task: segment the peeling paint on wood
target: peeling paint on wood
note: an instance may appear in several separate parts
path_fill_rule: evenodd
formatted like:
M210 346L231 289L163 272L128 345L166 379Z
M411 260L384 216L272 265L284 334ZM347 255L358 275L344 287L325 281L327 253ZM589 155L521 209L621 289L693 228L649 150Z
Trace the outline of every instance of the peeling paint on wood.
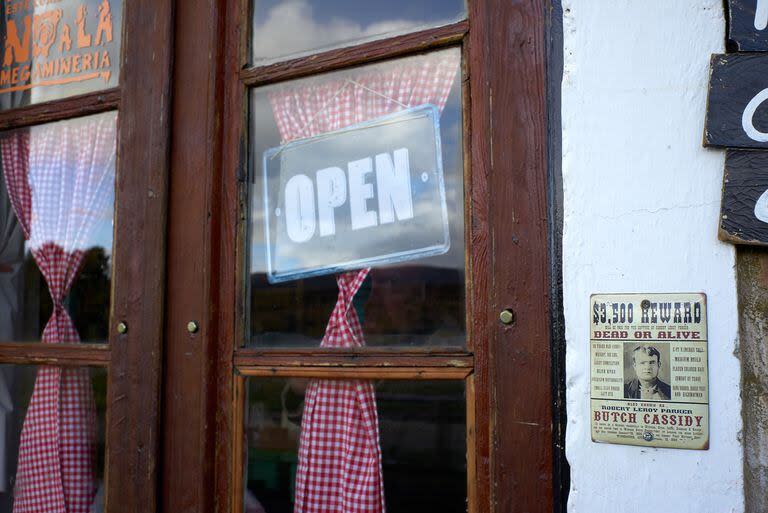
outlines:
M768 27L766 23L768 19L768 0L728 0L729 24L728 38L739 51L768 51Z
M719 235L721 240L744 244L768 245L768 225L764 204L761 200L768 189L768 152L762 151L728 150L726 158Z
M768 97L768 54L718 54L712 56L707 113L705 127L705 145L727 147L764 149L768 147L768 105L764 102Z

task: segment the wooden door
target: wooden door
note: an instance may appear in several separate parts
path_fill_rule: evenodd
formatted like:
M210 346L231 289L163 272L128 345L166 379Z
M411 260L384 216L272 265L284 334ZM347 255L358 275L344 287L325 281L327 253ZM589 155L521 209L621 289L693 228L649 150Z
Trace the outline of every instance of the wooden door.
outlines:
M309 382L358 380L374 384L379 409L386 503L392 512L411 494L406 476L459 468L459 486L445 476L445 500L459 510L513 512L554 510L553 403L550 348L546 125L545 20L544 3L532 1L470 0L447 17L375 31L353 30L348 39L337 37L341 28L334 26L323 41L305 40L310 28L295 25L281 31L268 24L288 11L270 11L278 2L190 0L176 3L168 237L161 491L163 511L242 512L254 507L254 499L268 510L291 509L301 413L296 413ZM256 240L265 237L253 214L264 202L259 180L265 149L329 130L304 130L329 112L322 102L297 125L298 135L278 125L275 98L305 88L314 81L328 85L341 77L355 88L402 103L365 82L365 77L400 69L410 62L425 69L440 55L459 63L447 98L428 97L454 114L453 133L440 126L458 156L445 174L458 200L449 205L452 227L452 267L431 261L371 270L372 293L361 311L367 347L320 348L325 322L337 300L333 277L306 278L275 286L261 274ZM425 456L428 472L414 472L413 426L392 418L405 416L405 405L424 404L436 410L409 410L429 427L428 415L444 420L424 442L437 448ZM308 17L307 6L331 10L336 2L293 2L305 10L290 13L296 23ZM372 15L381 6L371 3L367 14L341 7L337 18ZM344 94L342 85L324 101L331 103ZM290 37L271 47L269 42L287 33ZM404 439L392 441L400 428ZM457 448L466 458L454 459Z
M10 404L3 403L3 482L0 486L0 511L40 511L55 505L113 511L155 511L158 500L160 403L164 296L166 207L172 14L172 1L64 0L57 2L3 1L1 23L5 50L0 79L0 124L3 152L3 222L6 228L0 245L18 255L16 260L7 251L0 275L5 277L0 355L5 391L10 391ZM35 466L46 457L53 466Z

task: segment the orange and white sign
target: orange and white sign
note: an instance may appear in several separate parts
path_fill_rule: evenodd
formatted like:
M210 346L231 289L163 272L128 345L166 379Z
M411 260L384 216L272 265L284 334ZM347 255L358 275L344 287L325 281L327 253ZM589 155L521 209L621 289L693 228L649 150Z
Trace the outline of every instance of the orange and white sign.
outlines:
M112 87L116 85L119 66L121 15L121 0L8 0L2 3L4 19L3 50L1 57L0 76L0 94L20 91L33 90L31 102L43 101ZM38 89L58 86L48 94L34 94Z

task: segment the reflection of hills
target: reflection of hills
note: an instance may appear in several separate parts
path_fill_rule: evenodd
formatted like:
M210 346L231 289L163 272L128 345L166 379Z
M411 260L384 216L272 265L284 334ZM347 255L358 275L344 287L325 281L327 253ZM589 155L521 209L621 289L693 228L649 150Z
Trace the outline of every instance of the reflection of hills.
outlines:
M453 513L466 512L467 454L466 402L464 382L460 381L374 380L377 415L387 509L401 513L419 513L426 512ZM293 378L248 378L244 426L248 458L246 484L268 512L293 512L293 476L297 464L301 422L308 380Z
M110 305L111 264L110 257L102 247L93 247L86 250L76 278L65 301L65 306L71 317L82 341L105 342L108 337L108 325ZM52 313L53 306L47 284L32 255L28 250L25 255L24 272L24 340L40 340L43 331Z
M464 272L459 270L415 265L403 265L373 269L355 299L355 306L360 316L368 345L462 345L465 331L464 308ZM251 310L250 325L254 343L261 345L318 345L336 301L338 292L334 276L330 275L278 284L269 284L264 273L253 273L251 277Z

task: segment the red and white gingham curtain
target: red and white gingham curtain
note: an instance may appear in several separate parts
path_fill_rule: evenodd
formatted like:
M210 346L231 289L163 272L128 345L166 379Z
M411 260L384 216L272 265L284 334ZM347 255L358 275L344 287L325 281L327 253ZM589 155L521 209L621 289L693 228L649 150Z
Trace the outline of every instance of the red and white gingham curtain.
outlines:
M294 512L299 513L383 513L385 509L377 410L373 385L370 381L354 380L315 380L308 386L302 419ZM459 52L447 51L397 61L345 78L318 79L293 87L282 87L268 95L281 138L286 142L329 132L429 102L443 111L460 63ZM369 273L369 268L337 275L339 294L320 347L362 347L365 343L357 313L352 304L355 295Z
M281 136L285 142L326 133L402 110L403 106L412 107L430 103L442 110L445 105L459 65L459 52L447 51L405 59L384 65L379 69L356 76L326 79L311 79L311 83L292 87L283 87L269 94L274 116Z
M106 215L111 217L114 194L116 119L113 113L103 115L34 127L27 132L16 132L0 140L0 155L8 191L14 211L22 227L28 247L48 285L53 305L53 313L42 333L43 343L79 343L79 336L64 306L64 301L77 275L98 218ZM88 513L95 494L94 457L96 416L89 371L83 368L40 367L22 430L13 509L14 513Z

